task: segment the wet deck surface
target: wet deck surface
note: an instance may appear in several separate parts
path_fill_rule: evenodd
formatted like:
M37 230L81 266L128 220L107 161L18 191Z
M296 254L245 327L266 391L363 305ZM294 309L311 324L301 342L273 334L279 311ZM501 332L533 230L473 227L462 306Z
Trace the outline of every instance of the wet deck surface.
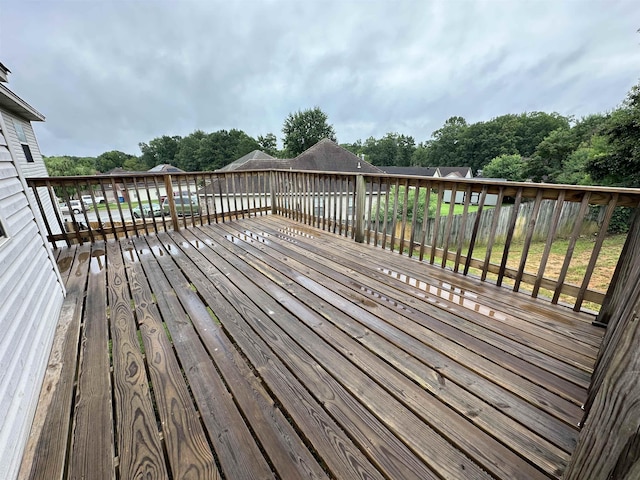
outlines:
M152 478L206 478L247 479L275 478L512 479L559 478L576 443L581 412L602 332L591 325L589 316L500 288L274 216L267 216L114 242L80 246L58 251L58 262L68 287L67 297L22 474L26 478L136 478L143 473Z

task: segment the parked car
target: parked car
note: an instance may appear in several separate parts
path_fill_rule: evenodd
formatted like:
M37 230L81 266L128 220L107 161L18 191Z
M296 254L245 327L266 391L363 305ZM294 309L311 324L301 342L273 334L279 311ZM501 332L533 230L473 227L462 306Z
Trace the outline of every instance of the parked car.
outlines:
M182 192L182 194L174 197L176 212L178 216L183 216L198 215L200 214L200 209L197 196L195 195L187 195L186 192ZM165 215L170 215L169 198L165 198L163 201L162 206Z
M93 204L92 196L90 195L82 195L81 198L82 203L87 207L91 207ZM94 197L96 204L104 204L105 202L105 198L101 196L98 196L94 195Z
M143 204L142 206L137 207L133 209L133 216L136 218L142 218L143 213L145 218L158 217L162 216L163 211L161 205L155 202L150 204L152 205L147 204Z
M82 201L77 200L69 200L69 204L65 203L60 203L60 209L63 214L69 214L72 212L75 214L81 213L84 209Z

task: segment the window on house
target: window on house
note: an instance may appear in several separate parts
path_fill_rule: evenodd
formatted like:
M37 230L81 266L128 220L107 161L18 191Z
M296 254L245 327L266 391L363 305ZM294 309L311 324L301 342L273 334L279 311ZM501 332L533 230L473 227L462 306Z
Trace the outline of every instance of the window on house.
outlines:
M1 219L0 220L0 243L7 238L7 237L6 231L4 225Z
M28 143L27 140L22 124L18 121L15 120L13 121L16 133L18 138L21 143Z
M13 121L18 139L22 145L23 152L27 162L32 163L34 161L27 139L22 123L16 120Z
M34 161L29 145L23 144L22 143L22 148L27 162L34 162Z

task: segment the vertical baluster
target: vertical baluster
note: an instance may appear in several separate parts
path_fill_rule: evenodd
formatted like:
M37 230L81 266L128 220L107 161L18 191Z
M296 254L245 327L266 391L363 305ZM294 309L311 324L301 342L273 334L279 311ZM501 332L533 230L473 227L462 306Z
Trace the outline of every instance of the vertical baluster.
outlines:
M469 270L478 233L482 218L482 215L487 194L488 190L488 186L484 185L481 192L480 197L478 204L478 209L476 212L476 217L473 228L466 257L465 265L463 273L464 275L468 275Z
M425 188L425 202L423 214L423 221L420 245L419 258L421 262L424 258L424 254L426 239L429 232L429 210L430 202L432 191L431 182L427 180Z
M406 230L407 218L408 203L409 193L409 180L405 179L404 183L404 187L403 204L402 211L401 230L399 244L399 252L402 256L404 250L405 230Z
M383 220L382 237L382 241L381 248L384 249L386 248L387 238L388 225L389 209L389 202L390 192L391 186L389 177L385 179L386 186L385 193L384 209Z
M177 181L178 195L181 200L181 216L182 222L184 229L188 228L186 216L185 214L184 197L182 182L182 175L177 175L176 178ZM190 197L191 193L189 188L188 177L187 179L187 195ZM178 214L178 210L176 207L176 214ZM190 199L188 197L189 203L190 205ZM175 195L174 198L175 201Z
M618 201L619 194L614 192L607 206L603 220L594 245L592 251L587 268L583 277L582 283L577 296L574 307L574 311L580 311L584 298L600 252L612 217Z
M468 184L465 191L464 204L462 218L458 232L456 243L456 253L454 265L454 272L458 272L459 270L462 248L465 236L465 232L468 218L469 214L469 209L470 201L472 193L472 188L471 184Z
M371 243L371 231L372 227L371 223L372 219L373 197L374 181L372 177L367 179L366 184L366 191L365 193L367 197L367 211L365 219L366 237L366 243L369 244Z
M343 201L344 191L343 180L342 176L337 175L336 178L337 187L338 203L337 218L338 234L342 236L342 231L343 207L344 209Z
M435 215L433 232L431 242L430 260L429 263L434 264L437 248L441 215L442 206L444 191L444 186L442 183L438 183L437 203Z
M162 224L164 233L168 231L164 212L163 203L160 193L160 188L158 182L158 176L154 174L153 178L154 186L157 200L159 205Z
M378 183L377 181L378 188L376 194L375 192L376 198L376 205L375 222L374 241L374 245L378 246L378 236L380 229L380 214L382 193L382 177L378 177ZM385 191L387 190L386 185L385 187ZM385 180L385 186L387 181Z
M490 263L491 255L493 246L495 239L496 232L499 221L501 208L504 197L504 187L501 186L499 189L499 193L497 203L493 211L493 217L487 247L485 258L481 274L481 279L482 281L486 280Z
M453 224L454 212L456 203L457 189L457 183L453 183L451 191L451 195L450 199L449 210L447 217L443 241L443 249L441 265L442 268L445 268L448 256L449 245L452 226Z
M104 184L104 178L99 176L98 181L100 189L107 213L108 218L111 226L111 231L115 239L119 238L118 237L117 232L115 228L108 199L107 198L106 190ZM105 238L106 241L106 232L104 232Z
M112 175L111 180L112 190L116 199L116 203L118 211L119 216L119 220L121 224L125 234L125 238L129 239L129 230L124 218L122 207L120 200L120 196L118 193L117 185L113 176ZM127 195L126 201L128 200L128 196L126 193L126 179L122 178L122 185L124 189L123 196ZM135 231L137 237L137 231L135 226L135 222L133 222Z
M83 209L82 209L89 235L91 243L95 243L96 240L94 234L94 229L93 229L87 213L87 209L85 209L81 198L81 194L79 194L80 198L80 201L83 205ZM76 191L80 193L85 190L86 184L80 184L78 180L75 181ZM95 208L95 201L92 194L92 200ZM91 190L88 187L87 190Z
M514 203L509 221L508 229L503 250L503 253L496 283L496 284L501 287L506 267L509 251L513 238L515 227L519 212L522 198L523 188L519 187L516 194L515 203Z
M520 261L514 284L513 291L518 291L521 283L528 256L528 254L535 229L542 201L543 191L542 189L538 189L535 200L531 218L528 225ZM556 205L564 199L564 191L560 191L559 197L556 201ZM553 228L555 234L555 228L552 224L550 227L550 233ZM543 258L546 264L546 260L543 254Z
M553 218L547 234L547 238L538 270L531 294L533 298L537 298L547 264L553 243L556 237L556 231L564 203L565 192L563 189L558 195L553 213ZM556 286L559 297L564 281L564 276L569 268L574 247L582 229L582 220L589 207L590 192L586 192L580 205L580 211L573 227L564 263L560 272Z
M71 246L68 233L65 228L65 226L60 215L57 197L56 197L54 188L51 184L51 180L46 180L46 186L51 203L53 207L54 213L59 227L62 234L67 247ZM56 242L54 242L54 247L57 247Z
M399 178L397 178L395 182L394 189L394 199L392 212L391 225L390 251L394 252L395 246L396 232L398 209L400 191Z
M138 208L140 212L142 219L144 230L146 235L150 234L149 233L146 217L144 213L144 203L139 191L139 187L138 185L139 181L137 177L134 180L134 188L136 196L138 203ZM132 218L133 222L137 222L135 218L132 210Z

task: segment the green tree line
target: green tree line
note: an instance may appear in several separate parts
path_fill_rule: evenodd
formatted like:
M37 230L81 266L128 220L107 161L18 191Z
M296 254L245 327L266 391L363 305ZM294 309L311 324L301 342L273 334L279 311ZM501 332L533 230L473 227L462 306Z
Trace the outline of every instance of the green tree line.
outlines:
M608 113L597 113L577 120L557 113L531 112L502 115L486 121L470 123L460 116L451 117L427 139L418 143L412 136L391 132L381 137L340 144L376 166L464 166L485 177L522 181L526 180L573 184L596 184L640 187L640 84L633 86L619 107ZM187 171L212 170L218 169L256 149L281 158L293 157L326 137L336 141L336 133L327 116L319 107L289 113L282 127L284 150L278 150L276 134L270 133L256 138L236 129L207 133L198 129L185 137L164 135L139 144L141 155L132 155L117 151L106 152L96 157L45 157L50 175L75 175L109 171L115 168L138 171L147 170L158 164L170 164Z

